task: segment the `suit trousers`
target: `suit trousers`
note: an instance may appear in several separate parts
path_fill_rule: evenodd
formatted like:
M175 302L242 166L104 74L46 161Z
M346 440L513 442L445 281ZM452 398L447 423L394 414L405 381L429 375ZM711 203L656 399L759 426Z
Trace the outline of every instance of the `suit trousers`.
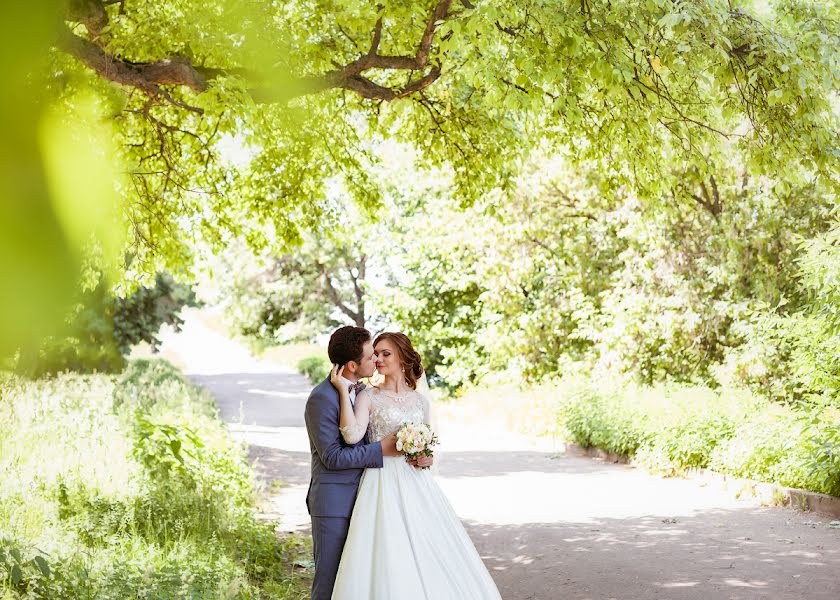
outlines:
M349 517L321 517L311 516L315 573L312 588L311 600L330 600L333 590L342 552L348 533L350 521Z

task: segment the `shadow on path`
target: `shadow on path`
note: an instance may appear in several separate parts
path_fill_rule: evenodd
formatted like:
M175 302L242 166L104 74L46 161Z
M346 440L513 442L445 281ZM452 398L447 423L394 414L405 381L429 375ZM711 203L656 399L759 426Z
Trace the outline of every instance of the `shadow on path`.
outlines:
M299 452L284 450L263 446L251 445L249 449L249 459L254 467L258 477L265 482L270 483L278 480L290 485L308 485L310 478L310 468L311 456L309 452Z
M306 379L295 373L226 373L207 375L190 375L191 380L211 391L218 403L221 418L226 422L271 427L304 427L303 415L306 399L312 387Z
M653 515L627 519L598 518L591 522L530 523L519 525L498 525L470 522L466 525L505 598L528 600L639 599L706 600L710 599L835 600L840 597L840 545L837 533L818 521L809 523L805 515L785 511L787 519L781 519L777 509L744 509L740 510L706 510L688 518Z

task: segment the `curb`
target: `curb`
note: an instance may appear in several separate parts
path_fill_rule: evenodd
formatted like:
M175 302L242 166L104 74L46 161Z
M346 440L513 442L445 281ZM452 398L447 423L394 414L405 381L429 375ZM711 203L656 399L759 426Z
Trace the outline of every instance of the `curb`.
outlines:
M579 457L592 458L598 459L613 463L631 465L631 458L625 455L608 452L596 447L584 447L574 443L565 442L563 453Z
M763 482L726 475L705 469L691 469L683 476L688 479L719 483L726 490L734 493L736 499L745 496L757 498L764 504L787 506L805 512L812 512L836 519L840 519L840 497ZM630 457L605 451L595 447L586 448L577 444L566 442L562 453L573 456L592 458L614 463L634 466Z

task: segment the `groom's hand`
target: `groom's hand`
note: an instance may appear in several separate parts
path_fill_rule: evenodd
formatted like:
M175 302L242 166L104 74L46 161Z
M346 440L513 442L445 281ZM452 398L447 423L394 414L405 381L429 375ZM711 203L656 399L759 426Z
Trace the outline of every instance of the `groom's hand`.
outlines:
M433 464L433 457L429 456L422 456L407 462L411 465L417 468L430 468Z
M402 454L396 450L396 436L393 434L382 439L380 443L383 451L383 456L396 457Z

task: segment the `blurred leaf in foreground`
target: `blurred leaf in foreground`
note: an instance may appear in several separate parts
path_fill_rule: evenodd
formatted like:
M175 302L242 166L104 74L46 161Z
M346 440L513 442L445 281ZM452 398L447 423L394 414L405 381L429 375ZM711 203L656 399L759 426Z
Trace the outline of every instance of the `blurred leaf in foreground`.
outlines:
M103 256L115 256L123 231L113 220L115 203L114 178L107 131L96 118L93 100L69 101L60 107L52 106L44 85L48 49L53 42L62 23L63 3L53 0L30 5L17 4L6 8L8 31L0 44L0 67L4 75L3 92L0 99L0 192L0 355L7 355L47 334L61 330L65 313L78 284L84 247L95 241L102 246Z

